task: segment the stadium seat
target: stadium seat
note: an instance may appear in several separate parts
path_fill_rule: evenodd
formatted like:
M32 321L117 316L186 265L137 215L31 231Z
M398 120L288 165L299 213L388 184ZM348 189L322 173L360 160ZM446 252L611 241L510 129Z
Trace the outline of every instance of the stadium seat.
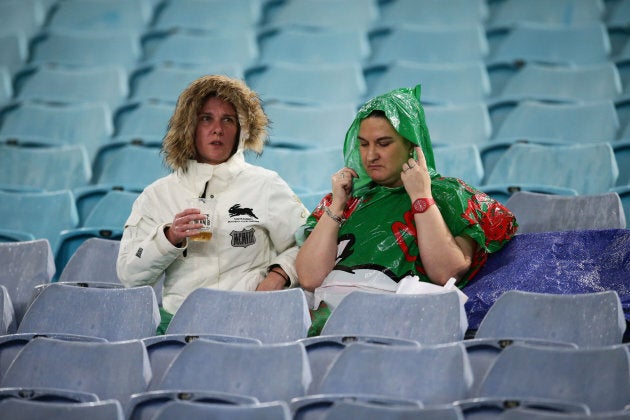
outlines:
M480 385L477 397L542 398L577 403L586 403L593 413L623 409L630 399L630 356L628 347L622 345L601 347L589 349L572 349L523 345L510 345L497 358Z
M15 242L30 241L35 240L33 233L21 231L9 229L4 229L0 228L0 243L9 242Z
M110 110L114 110L126 100L129 93L127 74L125 68L114 66L103 66L82 68L47 65L28 67L16 76L16 97L20 100L37 100L47 102L72 103L99 102L105 103L109 106Z
M260 61L264 63L284 62L321 64L326 63L361 62L369 57L370 47L366 31L354 28L347 29L325 28L310 28L288 26L284 27L275 27L264 31L257 37L260 48ZM333 44L336 48L330 48Z
M630 137L626 140L616 142L612 142L612 145L615 157L619 170L619 175L616 186L630 186Z
M130 214L132 206L139 194L136 192L115 190L111 190L104 195L95 205L85 219L82 226L87 227L101 227L106 226L122 228Z
M263 151L262 155L258 156L252 153L245 153L246 161L252 164L257 165L276 171L293 189L298 194L310 192L329 191L331 187L330 176L344 166L343 160L342 143L340 138L339 146L320 148L302 149L294 149L282 147L266 147Z
M137 105L159 107L165 108L170 105L171 113L180 94L190 83L198 78L207 74L222 74L239 79L243 79L243 70L240 65L219 62L219 63L199 65L178 65L174 63L164 63L139 67L130 76L131 95L129 99ZM154 126L160 121L151 123L150 127ZM141 122L134 122L136 126ZM132 123L128 120L127 124Z
M407 61L395 61L389 64L369 66L364 70L368 91L368 96L373 97L401 87L412 87L420 83L422 87L422 101L424 105L437 104L461 104L471 102L481 102L490 96L490 84L488 72L483 62L479 61L460 63L427 63Z
M379 24L390 25L394 25L407 23L425 25L463 25L484 23L488 16L489 10L486 0L475 0L471 1L465 0L396 0L394 1L385 2L380 5L381 16L379 20Z
M569 66L547 65L535 63L528 63L513 73L500 91L493 92L493 99L503 101L508 100L517 101L532 100L565 102L614 100L622 94L622 87L620 75L615 64L611 62Z
M569 26L533 23L521 23L510 28L493 32L489 31L487 36L490 47L490 53L487 58L487 64L506 63L512 63L518 61L568 65L573 64L587 64L608 62L610 53L610 40L606 28L602 22L594 22L580 25Z
M630 185L625 186L621 186L617 187L611 189L611 192L617 193L620 197L626 218L627 227L630 228Z
M424 107L426 122L428 126L432 143L439 145L459 145L482 144L490 140L492 133L492 129L489 112L487 106L482 102L475 102L473 103L463 103L444 105L429 105Z
M492 4L489 18L486 24L488 28L512 27L523 22L528 22L546 24L554 24L568 26L574 26L587 23L600 22L603 18L606 7L603 0L558 0L550 2L545 0L537 0L531 1L526 4L517 0L503 0Z
M15 313L11 299L11 297L6 287L2 284L0 284L0 335L12 334L15 333L17 326L17 321L15 315Z
M602 420L626 420L630 417L630 413L629 409L610 411L596 414L588 413L562 413L546 411L542 411L535 408L525 408L521 409L514 409L500 417L504 420L570 420L591 420L595 417Z
M515 290L502 293L492 305L482 320L475 335L476 338L493 338L497 339L528 338L574 343L580 347L599 347L617 344L621 344L626 325L619 295L612 290L595 293L566 294L539 293Z
M323 377L337 356L348 346L357 343L365 343L381 345L412 346L419 346L418 342L411 340L389 337L369 335L335 334L337 335L323 335L298 339L304 346L307 353L312 375L312 381L309 387L309 394L315 391L318 387Z
M22 33L29 37L35 35L41 28L44 23L46 11L42 2L13 0L0 3L0 15L3 16L3 24L2 33Z
M21 320L31 300L34 288L38 285L50 283L55 271L54 261L50 245L46 239L40 239L26 242L0 243L0 264L3 268L4 273L1 277L0 284L7 289L11 300L17 323Z
M182 334L167 334L165 335L159 335L143 338L142 340L147 350L151 365L153 376L152 380L148 388L150 390L157 389L166 371L172 362L186 345L198 339L216 341L230 343L239 343L262 344L260 340L252 338L221 335L207 334L194 335Z
M546 186L573 190L580 194L598 194L606 192L615 185L618 174L618 169L610 143L600 143L565 145L547 145L524 143L513 143L498 160L485 181L483 190L487 192L498 186L522 186L526 187L534 185L542 189Z
M323 64L302 64L278 62L251 68L245 73L245 80L250 87L258 92L263 102L277 101L310 105L322 105L356 103L361 101L366 92L365 80L359 64L355 62Z
M617 1L612 3L609 3L606 9L605 23L608 28L626 28L630 20L630 3L623 1Z
M127 189L118 186L106 185L89 185L84 187L75 188L73 192L75 196L76 204L79 215L80 223L79 225L82 226L94 208L102 198L110 192L117 191L127 194L133 194L137 195L142 191L133 188Z
M144 34L142 38L143 57L140 64L157 64L172 63L184 65L215 66L221 63L246 67L252 65L258 57L258 48L253 30L244 30L237 32L217 33L217 32L178 29L166 31L151 31Z
M167 334L219 334L260 339L263 343L278 343L294 341L306 337L311 322L304 293L301 289L296 288L269 292L242 292L203 288L199 288L189 294L174 316L167 330ZM256 313L255 317L250 315Z
M78 403L74 402L44 401L32 400L16 398L5 398L0 401L0 411L8 418L45 418L49 419L62 418L66 420L82 420L88 418L91 420L125 420L123 409L121 404L118 400L111 399L100 401Z
M62 392L72 391L79 394L95 394L99 400L116 399L125 407L130 395L144 391L151 377L150 367L146 351L140 340L130 340L118 342L85 342L61 340L39 337L29 341L17 355L0 382L0 388L15 387L35 390L45 388L54 395L55 388Z
M197 402L179 401L174 401L164 406L153 418L156 420L168 420L178 418L184 418L192 420L196 419L201 420L210 418L215 419L245 419L247 418L261 420L291 420L292 418L288 404L283 401L278 401L254 404L227 405L225 404L209 404Z
M389 294L355 291L346 296L332 312L322 330L321 335L372 335L412 340L424 345L442 344L462 340L467 325L462 325L462 309L457 292L449 292L430 294Z
M110 341L138 339L154 335L159 323L158 308L154 290L148 286L133 288L111 287L85 287L79 284L51 283L42 289L29 307L18 327L17 333L62 333L105 338Z
M587 413L591 416L590 410L586 404L556 400L546 398L526 397L522 398L488 397L457 401L453 405L461 409L465 418L476 419L507 419L512 418L514 412L519 411L530 413L534 416L530 419L546 418L545 415L557 415L561 418L580 418Z
M0 33L0 63L7 68L11 78L25 64L28 56L27 37L22 33Z
M0 57L0 106L12 100L13 96L13 89L12 76L8 67L4 65Z
M356 111L354 104L304 105L276 102L272 102L265 105L265 111L271 123L269 133L270 137L269 144L275 147L315 148L339 146L343 141L347 128L354 118Z
M116 65L125 68L128 72L137 65L140 58L141 48L139 34L134 31L109 31L105 32L99 31L88 32L82 31L57 30L44 32L32 39L31 46L30 64L36 64L51 63L74 66L95 66Z
M505 204L515 215L519 225L518 234L551 231L601 229L617 229L626 227L627 220L619 194L612 192L593 195L564 196L549 194L543 194L526 191L519 191L511 195Z
M75 145L83 145L86 149L91 162L100 146L106 143L113 132L112 112L106 104L98 103L68 104L51 104L27 101L20 101L0 111L0 117L2 121L0 128L0 142L27 146L31 145L44 146Z
M112 140L113 143L130 142L139 142L152 144L161 142L167 131L168 122L174 110L174 104L166 102L147 100L149 101L132 102L117 109L114 115L114 134Z
M84 242L93 239L121 241L123 230L123 226L110 226L104 225L102 226L81 227L63 230L59 234L59 243L55 255L55 265L58 271L53 281L58 281L57 277L64 271L66 266ZM102 276L100 272L96 277L107 279L108 284L113 278L110 276ZM87 280L94 281L95 274L84 280L83 281Z
M76 228L79 222L73 194L70 190L60 190L47 192L12 192L0 191L0 228L9 229L30 233L37 239L47 239L54 255L57 249L59 241L59 235L62 230Z
M434 26L400 25L375 29L369 33L373 53L369 60L370 64L384 64L399 60L403 60L424 63L428 62L439 63L473 62L485 59L489 52L489 47L482 24L475 25L450 25Z
M181 28L186 29L209 30L220 32L229 32L235 28L243 29L254 28L258 25L262 16L262 3L256 0L168 0L159 8L151 28L162 30L177 29Z
M285 26L289 25L298 26L332 28L349 28L366 29L376 22L379 16L379 6L377 0L323 0L315 3L311 2L287 2L281 3L274 8L268 8L266 19L262 22L267 26Z
M22 191L51 191L71 189L89 184L92 175L91 162L85 147L81 145L74 145L47 147L21 147L0 145L0 165L3 169L0 175L0 188L7 190Z
M474 186L480 185L484 176L484 170L479 150L477 146L473 144L467 145L459 145L439 147L434 147L434 156L437 170L441 175L445 176L458 178L463 180L467 183Z
M152 19L153 9L148 1L140 0L92 0L88 2L78 1L60 2L53 10L47 24L47 29L56 30L71 30L88 32L97 31L129 31L142 32Z
M416 407L393 405L386 405L375 403L352 401L342 401L336 403L327 410L326 420L363 419L372 419L391 420L409 418L414 418L426 420L463 420L464 418L462 411L459 407L446 405L438 407Z
M58 282L70 282L93 281L105 283L120 283L116 271L115 262L117 258L120 243L118 240L97 238L90 238L80 245L71 257L61 272Z

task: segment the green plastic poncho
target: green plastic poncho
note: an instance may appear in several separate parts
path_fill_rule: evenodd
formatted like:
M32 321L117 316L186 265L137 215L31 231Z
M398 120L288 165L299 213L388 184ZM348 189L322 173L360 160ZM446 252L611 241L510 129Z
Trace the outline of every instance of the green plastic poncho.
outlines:
M313 307L317 308L322 301L333 307L346 294L356 289L376 291L394 292L399 281L406 276L416 276L422 281L431 282L423 267L418 247L414 217L411 208L411 201L403 186L392 188L379 185L372 181L363 167L359 149L358 135L361 122L375 110L383 111L393 127L400 135L423 150L431 179L432 194L441 213L453 236L467 236L473 239L478 245L470 270L458 283L459 288L464 286L486 261L488 253L498 251L516 232L517 224L511 212L498 202L459 179L441 176L436 169L430 137L420 99L420 85L413 89L401 88L371 99L360 108L346 135L344 147L345 165L355 170L359 177L354 180L352 196L346 205L344 216L347 220L338 232L338 245L336 265L315 293ZM298 243L302 243L316 224L323 213L323 207L332 204L332 195L328 193L308 218L306 224L297 236Z

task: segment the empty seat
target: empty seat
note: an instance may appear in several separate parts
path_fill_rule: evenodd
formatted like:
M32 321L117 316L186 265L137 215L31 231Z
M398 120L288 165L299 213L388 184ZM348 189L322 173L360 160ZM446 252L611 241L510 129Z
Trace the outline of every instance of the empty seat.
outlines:
M0 33L0 63L7 68L10 75L13 76L26 62L28 54L27 41L27 36L22 33Z
M139 142L152 144L161 142L166 133L169 120L173 113L174 108L174 104L160 101L150 101L132 102L122 107L118 108L114 116L114 130L113 142Z
M313 27L336 28L355 28L366 29L378 20L379 14L379 6L376 0L323 0L316 2L305 2L299 1L282 3L268 10L264 23L270 26L285 26L289 25Z
M452 25L430 26L398 25L373 30L370 34L370 40L373 52L369 60L371 64L380 64L387 63L397 60L403 60L417 62L448 62L452 63L483 60L488 54L489 48L484 29L480 23L476 25Z
M123 103L129 93L127 78L127 74L124 68L113 66L103 66L84 68L77 68L47 65L42 65L21 72L16 79L17 90L16 95L18 99L27 100L35 100L66 103L87 102L104 102L113 110Z
M630 3L623 1L618 1L616 2L607 4L606 10L607 14L605 18L605 22L608 28L625 28L630 21Z
M361 62L369 56L370 47L366 31L352 28L348 29L324 28L308 28L287 26L285 27L268 29L260 34L258 40L261 52L260 61L267 63L280 62L313 63ZM333 44L336 48L330 48Z
M619 195L614 192L609 192L595 195L563 196L548 194L543 194L526 191L519 191L511 195L505 204L516 216L519 225L518 234L536 232L589 229L612 229L625 228L627 219Z
M269 420L291 420L292 418L288 404L283 401L278 401L254 404L241 404L237 405L217 404L209 404L201 402L175 401L163 406L153 418L156 420L168 420L176 418L184 418L192 420L196 419L201 420L210 418L215 419L246 419Z
M122 30L141 32L151 19L153 14L153 9L148 1L140 0L92 0L88 2L78 1L60 2L53 10L47 24L47 29L60 30L77 30L89 32L96 31L111 31Z
M501 353L484 378L477 393L477 397L540 398L579 403L586 403L593 413L623 409L630 399L630 355L627 346L622 345L601 347L589 349L572 349L523 345L511 345Z
M9 229L30 233L37 239L47 239L54 255L57 249L59 241L59 235L62 230L78 227L78 216L72 192L68 190L59 190L44 192L12 192L0 191L0 228Z
M8 68L4 65L0 58L0 106L2 106L5 102L9 102L13 97L13 88L12 77Z
M88 281L120 283L116 273L115 263L118 253L120 242L116 240L96 238L92 238L85 241L74 253L64 268L59 277L59 282L75 282Z
M574 190L580 194L597 194L606 192L615 185L618 174L618 169L610 143L577 144L573 145L544 145L525 143L515 143L507 149L497 162L485 181L484 192L498 185L511 186L529 186L533 185L554 187Z
M576 294L560 294L538 293L515 290L503 293L493 304L481 322L474 337L483 338L532 338L573 343L581 347L598 347L621 343L626 326L619 296L615 291L609 290L604 292Z
M381 16L379 22L386 25L394 25L404 23L408 23L426 25L441 25L448 24L455 25L476 24L485 22L488 16L489 10L486 0L395 0L397 1L386 2L380 5Z
M431 139L434 144L447 145L459 145L480 144L488 142L492 134L492 129L490 117L487 106L482 102L475 102L471 103L464 103L444 105L429 105L424 108L426 120L428 125Z
M101 199L110 192L115 191L119 191L128 194L134 194L138 195L141 191L136 188L132 188L126 189L120 186L104 185L90 185L73 189L80 221L80 226L82 226L92 211ZM98 212L105 210L103 207ZM115 217L119 217L118 213ZM99 214L95 214L96 217Z
M353 335L372 335L399 338L417 341L422 344L437 344L453 342L462 339L467 325L462 325L463 309L460 304L458 294L454 292L448 292L433 294L387 294L355 291L343 298L339 304L332 312L322 330L322 335L336 334ZM428 309L435 306L434 310Z
M167 334L219 334L255 338L265 343L277 343L294 341L306 337L310 322L306 299L301 289L290 289L266 292L242 292L203 288L199 288L189 294L175 314L167 330ZM250 316L253 312L257 316Z
M613 142L612 145L616 161L618 165L619 171L619 176L617 180L617 186L630 186L630 141L619 141L617 142ZM625 214L630 217L628 213Z
M434 157L437 171L444 176L459 178L471 185L478 185L482 182L484 174L484 170L479 151L476 145L471 144L469 145L459 145L439 147L434 147ZM519 230L520 232L521 221L517 218L519 221Z
M46 10L41 2L29 1L5 1L0 4L0 15L3 16L3 24L2 33L23 33L29 37L35 35L41 28L45 19Z
M525 3L517 0L505 0L493 4L490 8L490 15L487 24L489 28L502 27L512 27L523 22L529 22L564 25L569 26L602 21L606 7L602 0L557 0L553 1L537 0Z
M93 32L58 30L43 33L32 40L31 49L30 63L35 64L52 63L77 66L94 66L117 65L129 70L135 67L140 57L141 49L139 34L134 31L110 31L106 32L98 31Z
M258 56L258 48L253 31L244 30L236 32L213 32L178 29L169 31L155 31L146 33L142 39L143 56L142 63L147 64L173 63L180 64L212 66L216 66L221 63L245 67L254 63Z
M5 146L0 145L0 165L3 169L0 175L0 188L13 190L36 191L72 189L78 187L87 185L90 181L92 173L91 168L91 163L86 150L82 145L73 145L49 147L27 147Z
M510 63L515 61L536 62L555 64L582 64L607 62L610 54L610 40L606 28L602 22L595 22L580 25L568 26L544 24L522 23L503 31L488 35L488 40L490 44L490 53L487 59L488 63Z
M19 387L26 390L47 388L52 394L56 390L63 392L73 391L84 394L95 394L100 400L113 399L117 400L124 406L132 394L145 391L151 376L147 353L141 341L135 340L116 342L87 342L62 340L40 337L29 341L17 355L0 382L0 388Z
M611 192L617 193L620 197L626 218L627 227L630 227L630 185L625 186L619 186L611 189Z
M38 418L76 420L82 420L88 418L91 420L125 420L123 409L121 404L118 400L111 399L100 401L80 403L73 402L47 401L43 401L14 398L5 398L0 401L0 410L6 418L29 418L34 419Z
M358 103L366 92L365 80L359 64L354 62L323 64L302 64L277 62L272 64L250 69L245 76L246 83L257 91L262 99L267 102L274 100L292 103L305 104Z
M222 31L229 31L234 28L254 28L260 21L262 14L261 2L254 0L181 0L177 1L166 1L163 6L159 8L153 23L152 28L163 30L179 28Z
M365 75L368 88L368 97L376 96L404 86L414 86L422 83L422 104L443 104L447 103L460 104L468 102L481 102L489 96L491 87L488 73L484 64L479 60L465 63L429 63L406 61L396 61L388 64L372 66L365 69Z
M154 290L148 286L133 288L112 288L88 287L59 283L52 283L44 288L34 300L25 314L18 328L18 333L32 332L37 333L62 333L100 337L113 341L136 339L154 335L159 323L159 313Z
M348 125L354 118L356 110L354 104L304 105L276 102L272 102L265 105L265 111L271 123L270 130L270 145L275 146L298 147L338 147L345 135ZM269 149L265 149L264 153Z
M9 293L7 289L4 285L0 283L0 335L12 334L15 333L17 323L13 306Z
M11 299L17 322L21 320L32 297L35 286L50 282L55 272L54 261L50 245L46 239L41 239L26 242L0 243L0 264L3 268L3 272L0 276L0 285L6 288Z

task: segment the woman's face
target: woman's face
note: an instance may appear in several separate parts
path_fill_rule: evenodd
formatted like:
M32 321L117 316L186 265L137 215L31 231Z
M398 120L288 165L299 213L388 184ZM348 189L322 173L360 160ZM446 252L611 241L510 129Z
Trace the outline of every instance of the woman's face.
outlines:
M381 185L389 187L397 187L402 185L401 177L402 165L409 159L412 148L412 144L398 134L386 118L375 116L364 119L361 123L358 135L359 147L362 163L367 173L374 182Z
M207 163L215 165L222 163L228 160L234 152L236 144L239 130L237 113L235 107L230 103L218 97L210 97L203 106L201 111L198 116L195 138L195 144L197 152L197 161L201 163Z

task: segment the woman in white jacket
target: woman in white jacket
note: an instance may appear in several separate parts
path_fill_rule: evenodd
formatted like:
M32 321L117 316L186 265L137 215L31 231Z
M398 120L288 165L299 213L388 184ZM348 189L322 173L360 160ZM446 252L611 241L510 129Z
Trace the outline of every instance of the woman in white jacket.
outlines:
M294 265L297 249L293 233L305 222L308 212L288 185L274 172L245 162L243 152L247 148L260 154L264 144L268 122L257 95L241 81L213 74L192 82L180 95L163 142L162 152L173 173L149 185L138 198L125 225L117 263L117 273L126 287L154 284L165 273L161 314L162 321L157 333L164 333L173 315L191 292L201 287L246 291L276 290L298 284ZM198 233L204 215L186 203L188 199L204 196L215 204L213 234L210 241L193 241L188 238Z

